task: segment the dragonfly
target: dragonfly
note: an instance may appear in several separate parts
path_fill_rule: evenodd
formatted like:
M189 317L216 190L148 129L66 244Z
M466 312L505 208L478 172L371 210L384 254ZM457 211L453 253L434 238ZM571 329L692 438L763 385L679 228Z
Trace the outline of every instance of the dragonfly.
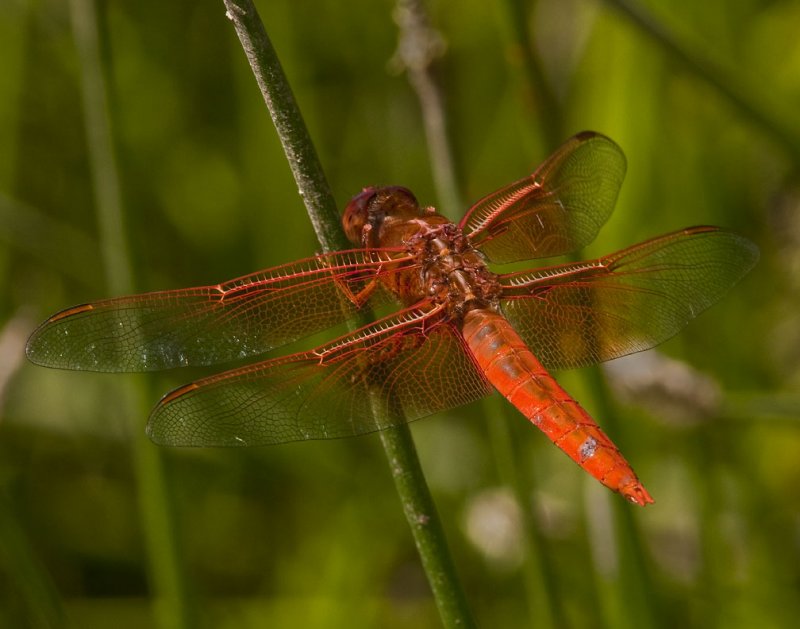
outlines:
M213 285L112 298L71 307L51 316L32 333L25 350L31 362L48 367L105 372L134 372L209 365L253 357L316 332L353 320L355 329L313 349L241 366L191 382L166 394L154 408L145 429L154 443L173 446L261 446L294 441L347 437L377 431L475 401L496 390L589 474L633 503L644 506L654 501L625 458L592 417L558 384L550 371L587 366L651 348L673 336L690 320L713 304L754 266L759 254L756 245L738 234L713 226L688 227L592 260L556 263L525 271L497 273L489 265L566 255L592 242L613 211L627 166L621 147L600 133L585 131L569 139L529 175L478 200L456 225L431 207L421 207L412 192L401 186L367 187L347 203L341 223L354 248L314 256ZM382 308L391 313L357 327L363 313Z

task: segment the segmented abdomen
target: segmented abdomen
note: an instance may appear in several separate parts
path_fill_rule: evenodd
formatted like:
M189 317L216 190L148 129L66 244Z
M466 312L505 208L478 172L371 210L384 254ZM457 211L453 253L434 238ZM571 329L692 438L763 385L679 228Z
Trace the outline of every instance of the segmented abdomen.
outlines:
M527 347L507 320L500 314L488 310L476 309L465 314L462 330L465 339L475 359L490 382L521 412L559 447L589 473L609 488L620 493L634 503L642 505L653 502L647 490L642 486L633 470L613 443L588 414L551 376Z

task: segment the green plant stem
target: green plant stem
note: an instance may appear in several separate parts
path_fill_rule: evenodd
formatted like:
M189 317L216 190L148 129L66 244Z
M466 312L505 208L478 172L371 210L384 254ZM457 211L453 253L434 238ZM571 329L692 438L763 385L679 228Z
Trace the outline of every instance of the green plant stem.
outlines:
M451 146L447 134L447 121L441 91L431 72L431 66L435 58L441 54L444 48L441 36L430 25L420 0L398 0L394 14L399 31L399 43L393 61L407 73L408 79L417 96L421 108L434 182L440 204L440 211L455 219L463 209Z
M380 437L390 465L391 472L418 550L444 626L448 628L463 628L474 627L465 597L459 583L438 514L424 478L408 425L401 425L382 431Z
M607 496L612 502L612 521L614 540L616 570L612 576L615 583L608 593L617 600L611 601L617 617L608 619L613 626L641 629L656 629L664 625L662 619L666 617L661 609L644 548L639 527L634 514L636 508L615 496ZM594 367L585 370L584 379L590 388L591 399L604 426L611 435L619 434L616 419L616 413L607 384L599 368ZM597 566L595 572L598 576L611 572L606 566ZM589 520L590 527L597 524ZM604 589L601 584L600 591Z
M800 128L793 113L783 113L763 95L770 92L750 85L741 75L703 50L700 44L669 30L665 25L643 7L630 0L604 0L638 28L651 40L657 43L674 58L713 87L739 110L741 115L766 132L775 142L789 153L796 164L800 164Z
M519 456L515 451L509 425L509 421L519 421L520 417L510 417L514 414L504 401L496 398L486 400L483 406L489 418L488 425L493 454L500 482L510 489L520 508L523 531L523 549L526 558L523 571L531 624L541 629L568 627L557 580L545 539L535 519L530 503L534 488L529 476L520 474Z
M342 247L345 243L334 201L309 135L278 58L253 4L248 0L224 0L228 16L232 21L271 115L293 173L320 243L326 251ZM402 423L397 427L381 431L381 438L400 499L411 529L444 626L449 627L474 627L455 572L441 524L421 468L408 427Z
M457 219L464 210L458 192L458 183L451 146L447 134L447 117L439 86L434 79L431 67L439 53L441 38L430 24L422 2L418 0L398 0L395 15L399 31L399 43L395 58L406 69L409 81L417 96L426 132L426 139L438 198L453 218ZM489 436L500 482L510 488L520 508L524 529L524 548L526 556L523 573L531 622L542 628L566 626L553 577L553 570L530 509L528 487L517 472L517 462L508 429L509 413L500 408L500 400L485 400L483 407L489 426ZM544 101L554 117L558 113L549 91ZM530 77L531 65L538 67L532 53L527 55L526 66ZM525 30L512 20L514 33L520 36ZM543 77L536 87L545 83ZM550 129L545 120L544 128Z
M97 22L93 0L72 0L70 4L73 30L81 68L81 82L85 128L99 227L101 250L108 287L114 292L129 293L133 290L130 256L123 223L123 214L118 173L112 143L111 124L99 48Z
M72 0L70 6L73 29L80 65L83 108L98 219L102 258L109 290L113 294L131 293L133 289L132 272L124 224L119 179L114 156L112 129L101 61L97 22L93 0ZM175 536L173 510L163 469L162 453L146 437L143 428L136 418L146 416L149 396L144 378L131 376L121 387L119 408L135 409L129 420L133 436L133 460L136 476L137 492L154 603L154 612L160 626L178 629L190 626L190 606L187 602L186 589L179 559L179 545Z
M659 627L657 602L638 528L630 505L614 497L609 497L613 502L612 532L614 537L613 551L613 561L617 568L614 582L610 587L602 582L597 585L600 598L604 597L603 589L613 597L615 609L620 610L620 617L633 621L631 626L648 627ZM546 78L528 33L528 16L533 9L518 0L506 0L508 18L507 31L513 45L518 48L522 67L521 78L528 83L528 90L535 96L534 102L538 103L541 116L539 128L549 148L553 151L562 141L563 117L554 94ZM614 434L613 422L615 413L608 389L602 374L598 368L582 369L582 379L588 386L588 395L604 425L610 428L609 432ZM554 622L563 624L564 618L559 606L555 605L551 612ZM603 566L598 566L594 574L599 575L606 572ZM590 527L603 526L590 520L586 524ZM543 591L552 591L552 586L546 583ZM529 537L529 541L535 543L539 540L535 537ZM546 579L547 569L546 563L542 568ZM610 624L615 624L615 618L609 618Z

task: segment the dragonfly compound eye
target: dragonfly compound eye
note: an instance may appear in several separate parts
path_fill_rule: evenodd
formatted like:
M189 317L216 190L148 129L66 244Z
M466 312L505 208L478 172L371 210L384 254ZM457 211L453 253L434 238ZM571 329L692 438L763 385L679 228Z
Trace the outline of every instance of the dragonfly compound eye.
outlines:
M369 217L369 208L371 203L377 194L377 190L373 187L366 187L349 201L343 213L342 222L347 238L354 244L360 244L364 225L368 223Z

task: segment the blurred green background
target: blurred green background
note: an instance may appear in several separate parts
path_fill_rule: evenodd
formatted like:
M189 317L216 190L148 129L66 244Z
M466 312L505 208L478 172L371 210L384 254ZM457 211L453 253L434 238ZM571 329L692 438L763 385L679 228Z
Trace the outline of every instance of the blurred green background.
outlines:
M599 486L500 401L460 408L413 425L413 432L474 617L483 627L790 627L800 615L800 192L796 170L800 162L800 2L788 0L654 0L637 4L653 13L655 31L631 20L616 3L583 0L526 2L427 2L445 48L434 69L442 88L460 195L470 201L529 172L559 142L583 128L606 132L624 148L630 165L617 210L588 254L600 254L685 225L709 223L733 228L759 243L763 257L755 270L718 305L653 354L610 370L611 410L588 372L559 375L563 384L608 427L657 502L641 511ZM0 525L0 627L436 627L438 618L377 437L295 444L265 449L160 451L141 440L148 409L163 392L199 374L182 372L149 377L53 372L24 362L24 340L39 320L65 306L110 296L98 222L81 78L90 70L76 52L73 20L83 0L0 0ZM315 253L319 248L251 73L221 1L127 2L98 2L99 47L136 291L213 283ZM277 0L256 3L289 77L340 207L366 184L403 184L427 204L437 203L418 100L393 58L399 36L390 1ZM513 454L497 448L497 422L510 432ZM665 46L658 29L675 34L688 59ZM528 73L523 33L545 82ZM521 505L504 484L509 475L521 478ZM163 484L146 472L163 467Z

